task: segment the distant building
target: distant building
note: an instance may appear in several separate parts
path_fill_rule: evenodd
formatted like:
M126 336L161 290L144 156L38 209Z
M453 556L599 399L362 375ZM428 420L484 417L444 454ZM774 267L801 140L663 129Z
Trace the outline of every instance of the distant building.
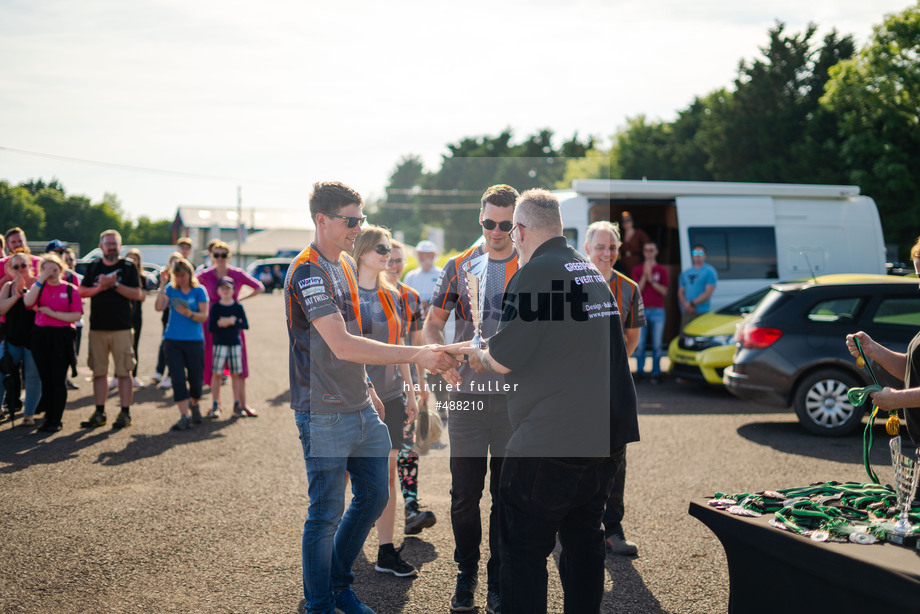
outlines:
M179 206L172 226L173 242L186 235L194 241L196 265L206 260L204 250L208 242L214 239L224 240L234 252L234 264L242 267L259 258L273 257L280 252L299 251L308 245L313 239L315 229L307 209L242 209L242 221L236 208Z

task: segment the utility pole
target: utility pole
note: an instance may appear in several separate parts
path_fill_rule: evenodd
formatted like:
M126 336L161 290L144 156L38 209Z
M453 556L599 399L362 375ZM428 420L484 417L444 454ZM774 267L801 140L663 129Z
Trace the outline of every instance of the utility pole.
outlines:
M235 252L237 253L237 266L243 269L241 252L243 229L242 206L241 185L238 185L237 192L237 214L238 218L237 231L237 244Z

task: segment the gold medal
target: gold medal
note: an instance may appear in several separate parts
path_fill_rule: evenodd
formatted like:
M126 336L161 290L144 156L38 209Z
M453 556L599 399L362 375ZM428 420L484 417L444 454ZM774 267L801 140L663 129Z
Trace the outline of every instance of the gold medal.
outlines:
M886 423L886 431L889 435L894 436L899 435L900 431L900 424L899 419L897 413L891 413Z

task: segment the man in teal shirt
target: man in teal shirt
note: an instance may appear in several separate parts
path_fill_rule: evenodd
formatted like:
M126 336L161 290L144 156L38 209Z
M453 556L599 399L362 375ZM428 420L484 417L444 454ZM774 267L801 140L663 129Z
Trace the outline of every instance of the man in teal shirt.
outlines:
M699 315L710 311L710 300L719 279L715 268L705 262L706 258L706 251L704 246L698 243L692 247L691 254L693 267L682 272L679 278L678 298L681 311L681 330L682 332L688 323Z

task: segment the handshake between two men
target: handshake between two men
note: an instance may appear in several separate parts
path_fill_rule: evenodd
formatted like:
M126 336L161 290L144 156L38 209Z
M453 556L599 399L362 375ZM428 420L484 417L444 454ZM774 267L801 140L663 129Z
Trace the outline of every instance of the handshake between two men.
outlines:
M417 354L413 358L412 362L420 365L431 372L442 375L447 383L455 387L460 385L462 381L457 369L464 361L468 362L470 368L479 373L489 371L501 374L506 374L511 371L497 362L489 355L488 350L472 347L469 341L445 345L434 345L422 346Z

